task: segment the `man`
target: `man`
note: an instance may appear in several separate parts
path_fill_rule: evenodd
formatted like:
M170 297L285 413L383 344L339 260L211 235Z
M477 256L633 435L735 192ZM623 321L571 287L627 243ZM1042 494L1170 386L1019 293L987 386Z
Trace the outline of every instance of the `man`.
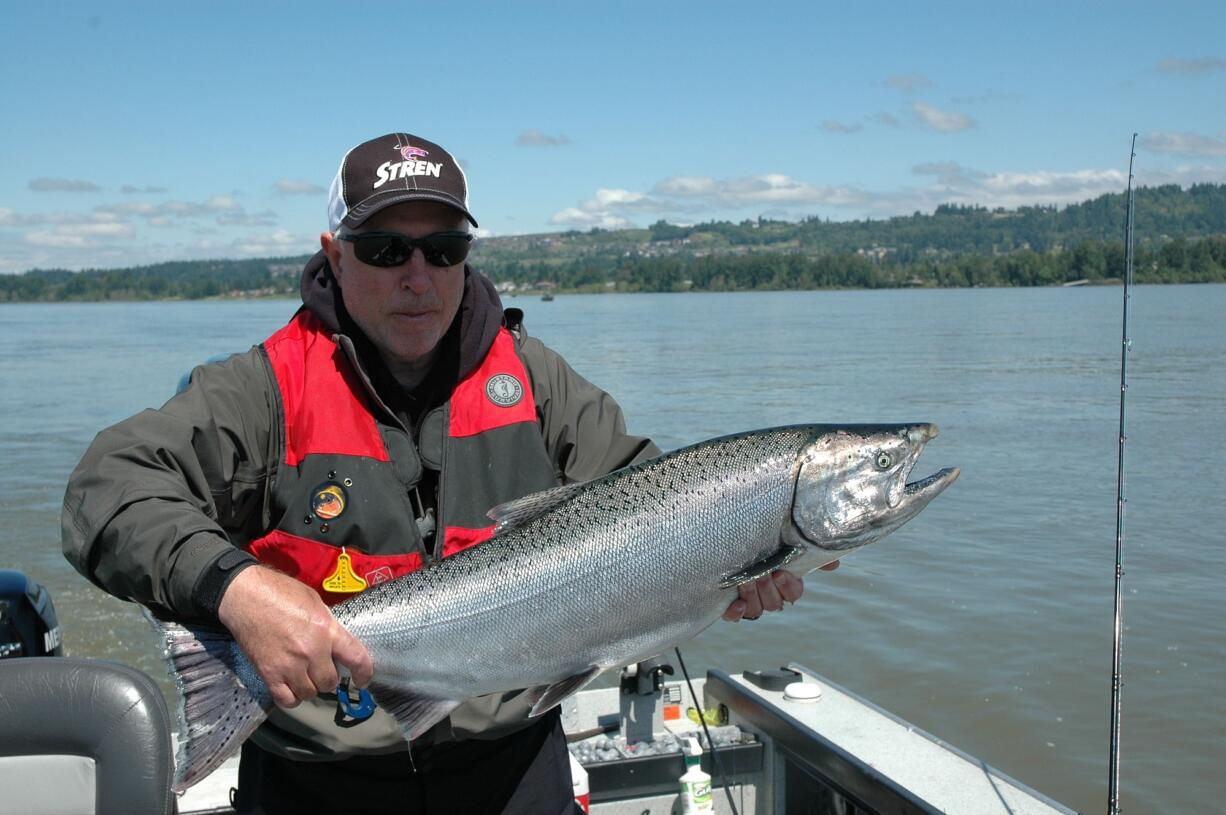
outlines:
M491 283L465 263L474 227L463 170L443 147L412 135L396 132L365 142L346 153L329 194L329 228L301 277L303 305L287 326L250 351L194 370L190 385L159 410L144 412L101 433L69 479L63 518L65 554L78 570L109 592L180 618L223 623L259 671L279 707L243 748L236 805L240 812L563 812L572 810L568 757L557 710L532 721L519 691L468 701L408 749L396 721L381 711L362 721L342 714L333 698L341 666L361 688L373 675L370 654L333 619L329 607L361 590L487 540L493 530L485 514L492 506L561 483L587 480L660 453L648 439L627 435L619 406L523 329L514 310L504 313ZM724 617L753 619L801 596L802 581L784 571L744 588Z

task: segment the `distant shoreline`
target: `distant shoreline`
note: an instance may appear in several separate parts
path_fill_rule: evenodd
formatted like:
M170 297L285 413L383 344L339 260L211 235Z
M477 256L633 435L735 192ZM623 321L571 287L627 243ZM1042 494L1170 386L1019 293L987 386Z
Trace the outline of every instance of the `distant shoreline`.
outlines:
M1010 288L1070 285L1104 285L1123 277L1126 263L1123 229L1125 202L1121 193L1066 207L1023 207L1013 210L942 204L931 213L892 217L881 221L831 222L812 216L796 221L758 219L682 226L659 221L648 228L485 237L475 241L471 263L497 285L523 295L590 293L850 290L918 288ZM87 270L37 269L18 274L0 274L0 302L119 302L296 297L301 270L311 255L233 260L183 260L138 267ZM1173 184L1136 190L1137 238L1132 262L1137 284L1226 282L1226 184L1201 184L1185 190Z
M715 291L695 289L666 292L640 290L636 291L592 290L536 290L498 293L505 307L513 300L540 300L547 293L557 297L582 295L645 294L731 294L820 291L829 292L856 291L948 290L1070 288L1121 286L1123 281L1118 278L1081 281L1075 285L1061 284L1049 284L1025 286L936 286L840 287L725 290ZM126 298L112 297L95 299L0 301L0 307L7 305L57 305L109 303L117 304L192 302L230 302L276 300L299 302L297 291L254 295L219 295L201 298L170 297L162 298ZM1145 283L1137 285L1203 285L1222 284L1226 281L1163 281Z

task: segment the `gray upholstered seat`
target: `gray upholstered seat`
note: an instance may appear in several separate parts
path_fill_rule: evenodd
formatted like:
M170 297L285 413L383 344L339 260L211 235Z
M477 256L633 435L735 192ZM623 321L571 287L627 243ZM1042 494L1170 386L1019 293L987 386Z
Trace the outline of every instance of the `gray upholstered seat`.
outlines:
M43 815L69 815L82 814L163 815L173 812L174 800L170 790L173 767L168 713L161 693L148 676L124 665L105 661L49 657L0 660L0 814Z

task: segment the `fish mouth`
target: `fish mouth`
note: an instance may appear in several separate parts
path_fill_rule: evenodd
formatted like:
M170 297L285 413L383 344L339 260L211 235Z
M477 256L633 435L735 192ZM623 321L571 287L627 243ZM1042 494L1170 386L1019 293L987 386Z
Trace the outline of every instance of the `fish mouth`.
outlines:
M909 499L923 498L930 500L955 481L960 474L960 467L951 467L942 469L932 475L918 481L906 483L903 492L904 500Z
M902 475L903 487L900 494L896 493L899 498L898 504L917 503L920 509L956 480L961 472L959 467L944 468L925 478L912 482L906 481L927 443L939 435L939 428L934 424L918 424L907 429L907 435L916 448Z

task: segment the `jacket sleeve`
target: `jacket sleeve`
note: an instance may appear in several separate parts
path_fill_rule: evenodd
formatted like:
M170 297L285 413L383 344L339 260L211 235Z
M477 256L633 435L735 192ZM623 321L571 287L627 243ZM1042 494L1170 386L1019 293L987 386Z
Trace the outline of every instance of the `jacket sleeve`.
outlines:
M649 438L627 434L622 409L611 396L575 372L562 357L534 338L524 336L521 346L541 419L543 437L560 482L564 484L591 480L625 466L658 456L662 452Z
M256 348L220 363L195 368L189 386L158 410L147 410L99 433L69 478L62 514L63 553L76 569L107 592L169 613L177 617L216 621L217 606L228 581L255 559L234 545L250 539L262 525L269 479L276 465L281 431L275 389L263 354Z

